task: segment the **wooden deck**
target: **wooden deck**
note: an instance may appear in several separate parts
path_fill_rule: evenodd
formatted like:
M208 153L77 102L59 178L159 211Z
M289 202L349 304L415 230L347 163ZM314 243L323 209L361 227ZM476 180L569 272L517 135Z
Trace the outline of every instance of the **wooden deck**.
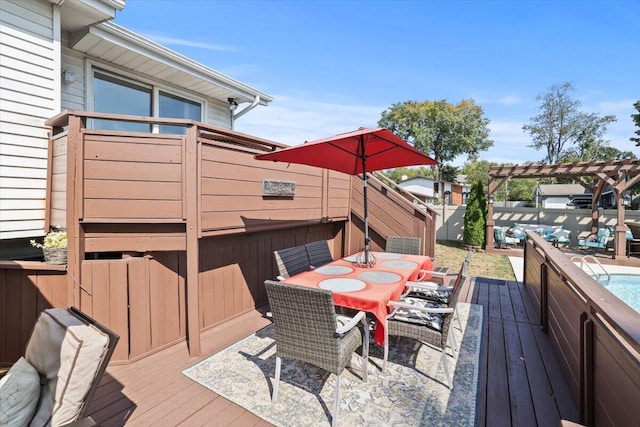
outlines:
M556 426L562 418L577 421L578 413L546 336L542 333L538 325L538 318L522 285L516 282L479 278L469 282L461 296L467 301L483 305L485 313L478 399L477 426ZM110 367L91 405L92 416L101 426L179 426L215 425L220 426L266 426L270 424L182 375L181 370L270 323L259 311L253 311L202 334L203 357L190 358L185 344L174 345L146 358L127 365Z

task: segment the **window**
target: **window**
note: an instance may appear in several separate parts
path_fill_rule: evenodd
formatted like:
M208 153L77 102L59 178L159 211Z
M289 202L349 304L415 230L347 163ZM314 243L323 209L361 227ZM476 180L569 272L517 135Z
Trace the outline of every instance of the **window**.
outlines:
M94 94L93 98L94 102L94 106L93 111L97 112L119 114L143 116L152 116L152 89L102 73L95 72L93 86ZM97 129L128 131L147 132L151 130L150 125L141 123L137 123L109 120L94 120L93 127Z
M160 117L190 119L198 121L202 121L202 103L160 90L154 86L95 70L93 82L93 111L97 112L150 117ZM185 130L183 126L169 125L152 126L148 124L127 122L111 120L93 120L92 128L99 129L141 132L155 132L177 134L184 134ZM153 115L156 110L158 115Z
M163 92L159 92L159 117L181 118L199 121L201 120L201 104L170 94ZM171 133L184 134L184 128L180 126L166 125L160 125L160 133Z

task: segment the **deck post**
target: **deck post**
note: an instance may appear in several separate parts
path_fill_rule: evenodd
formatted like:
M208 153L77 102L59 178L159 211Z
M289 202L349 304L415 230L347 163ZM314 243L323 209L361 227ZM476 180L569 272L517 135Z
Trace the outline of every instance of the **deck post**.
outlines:
M68 259L67 263L68 295L68 304L75 306L86 312L91 313L91 307L85 307L81 304L82 264L84 257L84 229L80 223L83 217L83 192L82 183L84 178L83 157L83 136L82 129L86 127L86 117L70 114L68 125L66 182L66 227L68 239Z
M187 127L186 132L185 144L184 177L186 184L183 197L183 201L186 206L186 250L187 266L186 289L187 296L186 300L188 349L191 356L199 356L201 352L200 338L199 311L199 232L198 213L200 206L198 195L200 186L198 180L199 172L198 157L197 126L193 125Z
M541 287L540 294L540 317L541 329L545 334L548 333L548 313L549 309L548 304L548 265L546 261L540 265L540 281Z
M589 317L587 313L583 312L580 317L581 323L580 327L581 331L580 370L580 422L587 426L594 426L594 389L593 358L594 344L593 331L594 327L593 322Z

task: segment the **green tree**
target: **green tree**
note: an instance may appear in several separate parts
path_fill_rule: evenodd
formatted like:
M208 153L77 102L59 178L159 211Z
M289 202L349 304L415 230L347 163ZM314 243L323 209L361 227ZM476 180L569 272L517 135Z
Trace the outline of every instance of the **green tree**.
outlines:
M464 164L461 170L461 174L467 175L467 183L473 183L479 181L483 183L483 185L488 185L488 175L490 167L496 165L496 163L483 160L476 160L474 161L469 161Z
M419 177L433 178L433 172L430 168L424 167L413 168L403 167L399 167L401 168L390 169L383 172L385 176L397 183L401 182L405 179L409 179Z
M541 102L538 115L531 118L531 123L523 126L522 130L530 133L533 143L529 146L538 150L545 149L547 153L545 160L550 164L558 163L566 153L566 149L576 146L578 155L589 150L595 150L595 147L604 145L603 136L606 132L608 124L616 121L616 117L612 115L601 117L594 113L584 113L580 111L581 102L570 97L569 92L575 90L573 84L569 82L552 85L545 94L539 94L535 99Z
M480 181L476 181L471 187L464 217L463 241L466 245L484 247L485 242L486 206L486 200L483 189L483 185Z
M633 104L638 113L634 114L631 115L632 118L635 124L638 129L636 129L635 134L639 136L637 137L631 137L630 140L636 143L636 146L640 146L640 100L637 101L637 102Z
M634 153L630 151L622 151L608 145L600 146L593 146L583 152L580 152L576 150L568 150L560 160L563 163L581 162L594 161L602 161L624 159L635 159L636 157Z
M446 181L447 182L456 182L457 177L458 173L458 168L455 167L450 165L443 165L441 168L441 172L442 180Z
M494 143L489 138L488 119L484 117L482 108L476 105L473 100L464 100L455 105L447 103L446 100L417 102L409 101L394 104L388 109L382 112L378 125L390 130L436 160L440 163L452 161L459 155L466 154L471 158L476 159L479 153L491 147ZM437 167L436 172L436 179L442 180L442 167Z

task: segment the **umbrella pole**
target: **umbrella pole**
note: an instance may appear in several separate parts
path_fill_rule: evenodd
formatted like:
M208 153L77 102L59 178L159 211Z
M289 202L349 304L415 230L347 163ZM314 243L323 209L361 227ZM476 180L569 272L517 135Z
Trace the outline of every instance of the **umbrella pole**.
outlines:
M368 208L367 191L368 185L366 171L366 162L367 161L363 160L363 179L364 183L363 188L363 194L364 216L365 242L365 252L364 257L365 265L368 265L368 261L370 249L370 243L368 225Z

